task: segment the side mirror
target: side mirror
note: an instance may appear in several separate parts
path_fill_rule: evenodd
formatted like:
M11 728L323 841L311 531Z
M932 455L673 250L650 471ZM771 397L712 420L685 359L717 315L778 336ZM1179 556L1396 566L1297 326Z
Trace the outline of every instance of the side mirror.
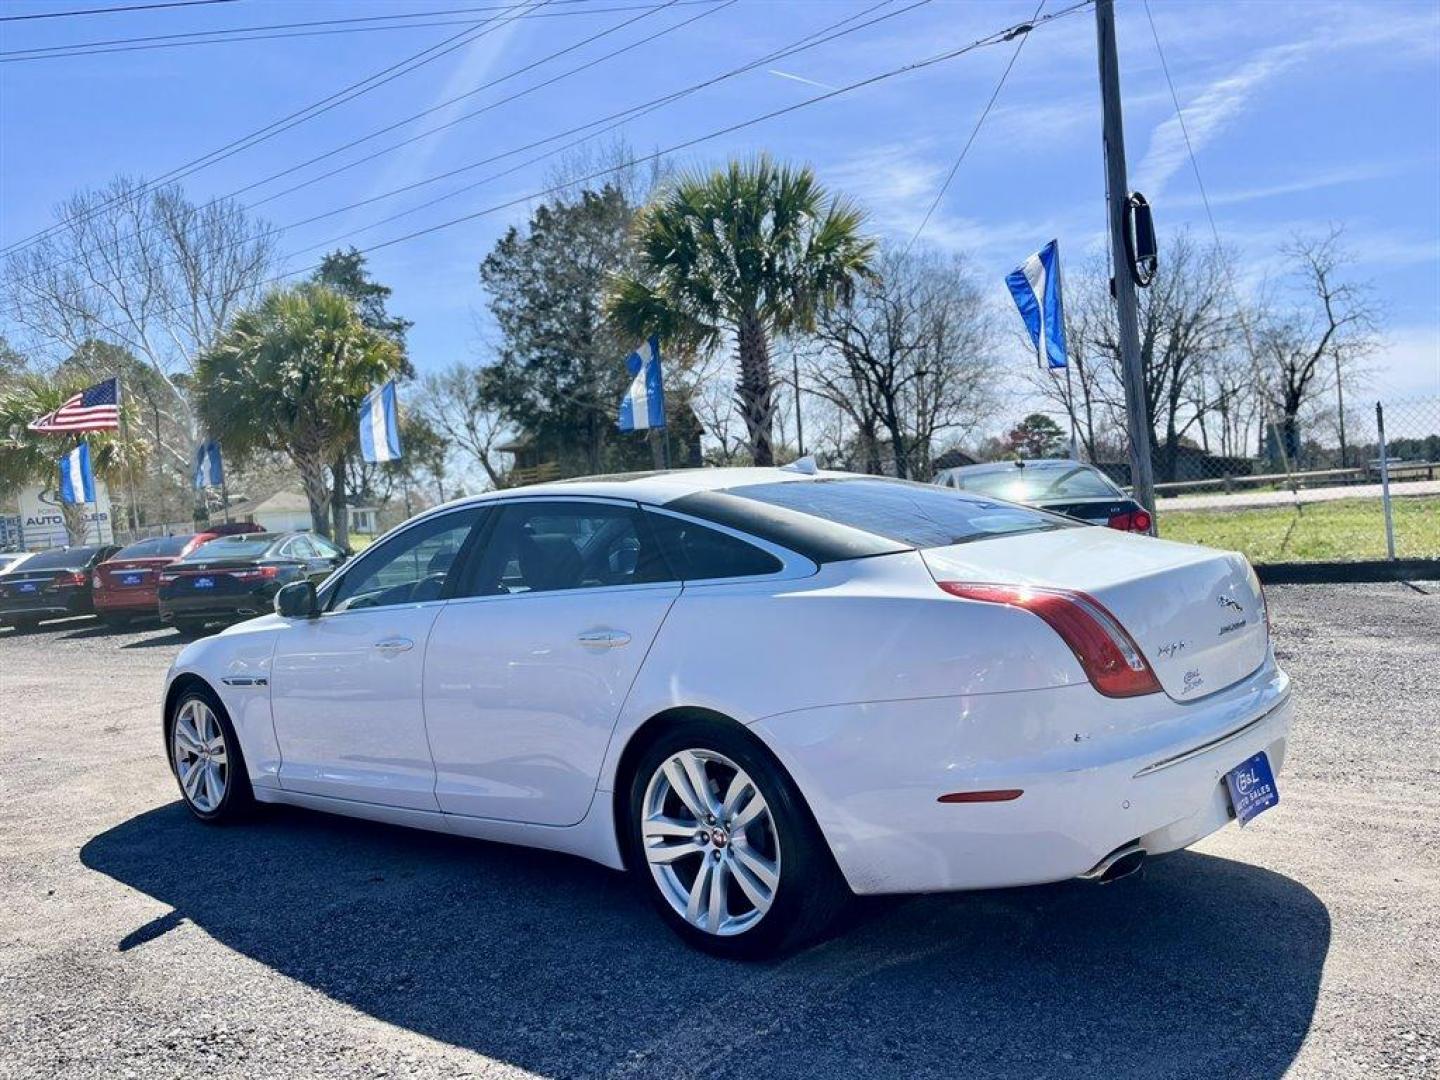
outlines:
M275 611L285 618L315 618L320 614L315 585L307 580L290 583L282 587L275 596Z

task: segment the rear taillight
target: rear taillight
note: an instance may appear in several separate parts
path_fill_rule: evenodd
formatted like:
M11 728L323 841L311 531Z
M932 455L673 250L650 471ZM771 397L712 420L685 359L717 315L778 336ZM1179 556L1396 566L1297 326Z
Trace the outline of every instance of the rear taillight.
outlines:
M1143 533L1149 534L1152 523L1151 515L1143 509L1112 515L1107 522L1109 528L1130 532Z
M165 572L161 572L158 576L158 582L161 584L167 584L172 583L177 579L179 575L175 573Z
M103 588L103 583L101 575L97 570L92 578L92 587L96 589Z
M1253 566L1247 561L1248 575L1252 586L1259 595L1262 602L1262 610L1268 639L1272 634L1272 626L1269 612L1268 599L1263 584Z
M88 575L83 571L74 571L60 578L56 584L82 587L87 583Z
M1110 612L1094 598L1080 592L1051 588L947 581L938 583L947 593L964 599L1021 608L1043 619L1069 646L1096 690L1109 697L1132 697L1161 691L1161 686L1132 638Z
M238 580L269 580L278 577L278 566L264 566L253 569L233 571L229 575Z

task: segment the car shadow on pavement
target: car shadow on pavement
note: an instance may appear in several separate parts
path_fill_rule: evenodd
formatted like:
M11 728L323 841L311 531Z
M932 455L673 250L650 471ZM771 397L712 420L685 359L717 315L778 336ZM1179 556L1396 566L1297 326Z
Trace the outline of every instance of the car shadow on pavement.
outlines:
M625 877L577 859L285 809L266 810L252 823L223 829L200 826L177 802L140 815L92 839L80 853L86 866L153 897L174 910L118 939L119 951L163 947L164 934L187 919L232 949L377 1018L543 1075L920 1077L1068 1075L1281 1077L1295 1056L1310 1024L1331 935L1325 905L1296 881L1251 865L1190 852L1154 860L1137 876L1109 887L1083 883L911 899L871 905L868 915L829 942L777 963L748 965L717 960L687 949L665 929Z

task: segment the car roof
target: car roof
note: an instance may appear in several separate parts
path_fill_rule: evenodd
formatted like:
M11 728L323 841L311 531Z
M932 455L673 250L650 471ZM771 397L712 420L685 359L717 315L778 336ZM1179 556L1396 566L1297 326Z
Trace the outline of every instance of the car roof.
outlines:
M979 475L1021 469L1081 468L1097 471L1093 465L1068 459L1059 459L1009 460L954 467L943 471L943 475L962 476Z
M471 505L480 505L500 499L540 497L606 497L662 506L694 493L720 490L744 485L783 482L803 482L826 479L859 479L876 480L893 479L818 468L812 472L786 467L708 467L693 469L624 473L569 479L491 491L458 499L435 508L431 512Z

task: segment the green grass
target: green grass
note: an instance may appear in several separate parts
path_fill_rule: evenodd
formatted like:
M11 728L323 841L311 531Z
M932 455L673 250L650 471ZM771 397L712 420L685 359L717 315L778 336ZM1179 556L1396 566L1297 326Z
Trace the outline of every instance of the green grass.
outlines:
M1166 511L1162 503L1159 516L1160 534L1163 538L1241 551L1254 562L1384 559L1387 555L1383 511L1379 498L1305 504L1301 507L1274 507L1225 510ZM1392 500L1397 557L1405 558L1440 558L1440 498L1399 498Z

